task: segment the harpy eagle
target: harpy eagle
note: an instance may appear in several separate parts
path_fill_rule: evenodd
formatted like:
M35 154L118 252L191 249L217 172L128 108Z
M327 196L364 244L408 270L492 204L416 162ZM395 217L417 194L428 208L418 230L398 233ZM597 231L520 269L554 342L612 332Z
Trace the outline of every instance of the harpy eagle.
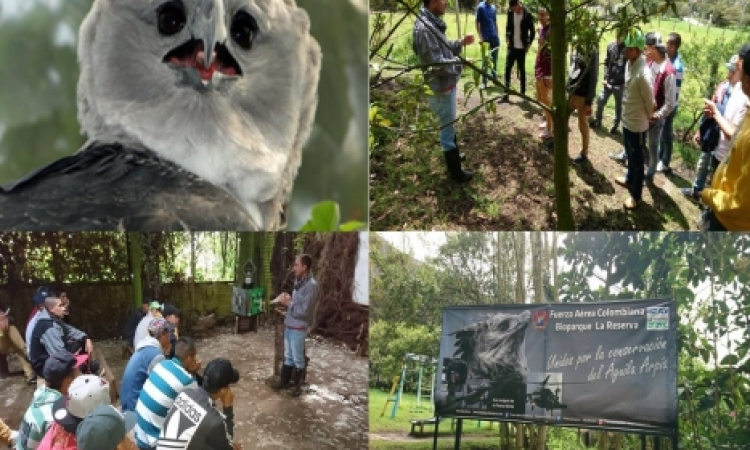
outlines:
M80 28L78 50L80 73L78 88L78 118L87 142L79 152L47 165L13 183L0 188L0 229L37 231L118 230L273 230L284 226L284 213L300 163L302 147L310 132L317 105L317 89L321 60L320 47L309 33L309 16L291 0L96 0Z
M525 352L525 332L530 322L531 314L527 309L519 314L497 313L483 321L474 323L448 334L455 336L456 349L453 356L468 365L468 378L488 380L482 386L461 397L449 398L445 408L449 411L479 401L487 394L488 409L510 410L516 413L524 413L528 370ZM512 399L512 404L504 403L496 405L492 399Z

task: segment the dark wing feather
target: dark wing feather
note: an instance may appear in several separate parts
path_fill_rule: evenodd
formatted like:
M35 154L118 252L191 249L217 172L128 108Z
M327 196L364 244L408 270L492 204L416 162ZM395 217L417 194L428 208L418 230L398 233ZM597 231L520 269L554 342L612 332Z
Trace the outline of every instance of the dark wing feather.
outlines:
M230 230L235 231L254 231L259 228L240 204L224 190L214 185L147 150L128 148L114 144L95 144L76 154L63 158L39 169L11 184L0 188L0 229L19 231L75 231L98 230L171 231L181 230L208 231Z

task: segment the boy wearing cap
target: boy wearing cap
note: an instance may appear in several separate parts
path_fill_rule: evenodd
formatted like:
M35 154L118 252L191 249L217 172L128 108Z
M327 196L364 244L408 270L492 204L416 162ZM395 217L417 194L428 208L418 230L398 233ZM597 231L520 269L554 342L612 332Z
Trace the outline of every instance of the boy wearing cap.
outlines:
M166 356L173 350L170 337L172 325L163 318L156 318L151 321L148 331L150 335L139 342L125 369L120 388L120 398L123 411L135 411L139 395L150 373L157 364L164 360Z
M134 335L133 342L134 346L137 346L140 341L141 340L148 336L148 328L151 320L155 318L162 317L161 310L163 305L156 301L152 301L149 306L149 312L141 320L137 327Z
M304 253L296 258L293 268L296 278L292 296L286 295L281 296L280 303L288 308L285 319L284 344L284 362L279 381L271 386L275 390L286 388L290 386L290 380L294 371L294 389L291 394L298 397L301 393L301 383L304 378L305 369L304 342L310 327L313 323L317 298L317 283L310 272L312 258Z
M240 445L233 442L234 415L233 410L233 395L230 385L239 382L239 374L226 359L221 358L210 361L203 372L203 388L193 388L182 390L168 413L158 440L157 449L204 450L240 450ZM216 409L216 401L222 401L222 413Z
M84 332L61 321L65 311L62 300L56 297L48 297L45 301L45 309L38 314L38 320L34 328L29 346L30 359L33 369L38 375L42 375L43 368L49 354L68 351L73 353L82 352L90 355L93 351L93 343ZM94 361L89 361L92 372L97 373L98 367Z
M77 450L136 450L135 444L127 437L127 433L135 426L136 417L132 412L120 413L112 405L100 405L88 414L78 426L76 430Z
M9 310L4 312L0 310L0 358L4 358L11 353L16 353L21 364L26 378L27 384L31 385L36 383L37 378L27 358L27 352L26 345L21 336L18 330L14 325L10 323L10 318L7 314ZM0 378L7 374L0 373ZM6 367L6 364L2 364L2 367Z
M617 178L615 182L629 190L630 196L624 203L625 209L634 209L640 201L643 188L643 159L646 142L646 136L649 126L649 121L653 114L655 104L653 100L653 85L649 68L647 67L643 52L645 48L645 38L640 30L632 30L624 39L626 49L625 54L627 61L625 82L623 96L623 139L626 152L628 169L625 177Z
M44 303L48 297L53 297L54 295L49 287L42 286L39 287L34 295L33 300L34 306L31 311L28 319L25 331L25 339L27 346L27 352L29 352L31 344L33 330L38 320L39 314L44 308ZM31 356L27 354L27 356Z
M175 356L173 359L160 362L150 373L139 396L135 410L137 418L135 430L136 444L140 450L154 450L166 416L180 392L189 387L197 386L195 375L200 369L200 360L198 359L194 339L183 337L177 341Z
M75 356L67 352L51 354L44 365L43 376L46 384L36 390L33 396L31 404L25 413L20 427L17 442L17 450L33 450L37 448L53 422L53 404L61 398L68 396L70 386L74 379L81 375L80 367L88 361L88 355Z
M82 375L73 380L69 388L69 395L61 397L54 403L52 410L54 421L37 448L39 450L77 450L76 430L86 416L100 405L108 405L110 401L109 386L106 380L94 375Z

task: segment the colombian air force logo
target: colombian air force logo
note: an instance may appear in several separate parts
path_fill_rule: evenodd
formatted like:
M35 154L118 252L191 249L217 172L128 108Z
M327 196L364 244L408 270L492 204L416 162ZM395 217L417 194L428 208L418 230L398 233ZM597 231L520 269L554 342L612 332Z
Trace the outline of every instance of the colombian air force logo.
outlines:
M538 330L543 330L546 328L548 321L548 313L546 309L541 309L533 312L532 317L532 322L534 327Z

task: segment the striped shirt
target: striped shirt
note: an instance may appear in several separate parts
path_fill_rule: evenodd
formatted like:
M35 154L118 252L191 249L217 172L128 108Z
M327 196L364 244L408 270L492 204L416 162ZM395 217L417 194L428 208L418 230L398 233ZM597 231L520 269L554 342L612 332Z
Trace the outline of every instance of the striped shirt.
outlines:
M679 95L684 75L685 66L679 54L680 53L676 53L674 59L670 58L670 61L676 72L676 87L677 87L675 100L678 101L679 99Z
M194 377L185 370L177 357L171 360L166 360L158 364L149 375L139 396L135 411L137 420L134 430L137 444L140 449L152 449L156 447L158 438L168 412L180 392L187 387L197 386Z
M24 415L22 423L19 429L19 434L16 441L16 448L19 450L36 450L53 422L52 411L52 406L62 395L60 392L45 385L39 388L34 392L31 404Z

